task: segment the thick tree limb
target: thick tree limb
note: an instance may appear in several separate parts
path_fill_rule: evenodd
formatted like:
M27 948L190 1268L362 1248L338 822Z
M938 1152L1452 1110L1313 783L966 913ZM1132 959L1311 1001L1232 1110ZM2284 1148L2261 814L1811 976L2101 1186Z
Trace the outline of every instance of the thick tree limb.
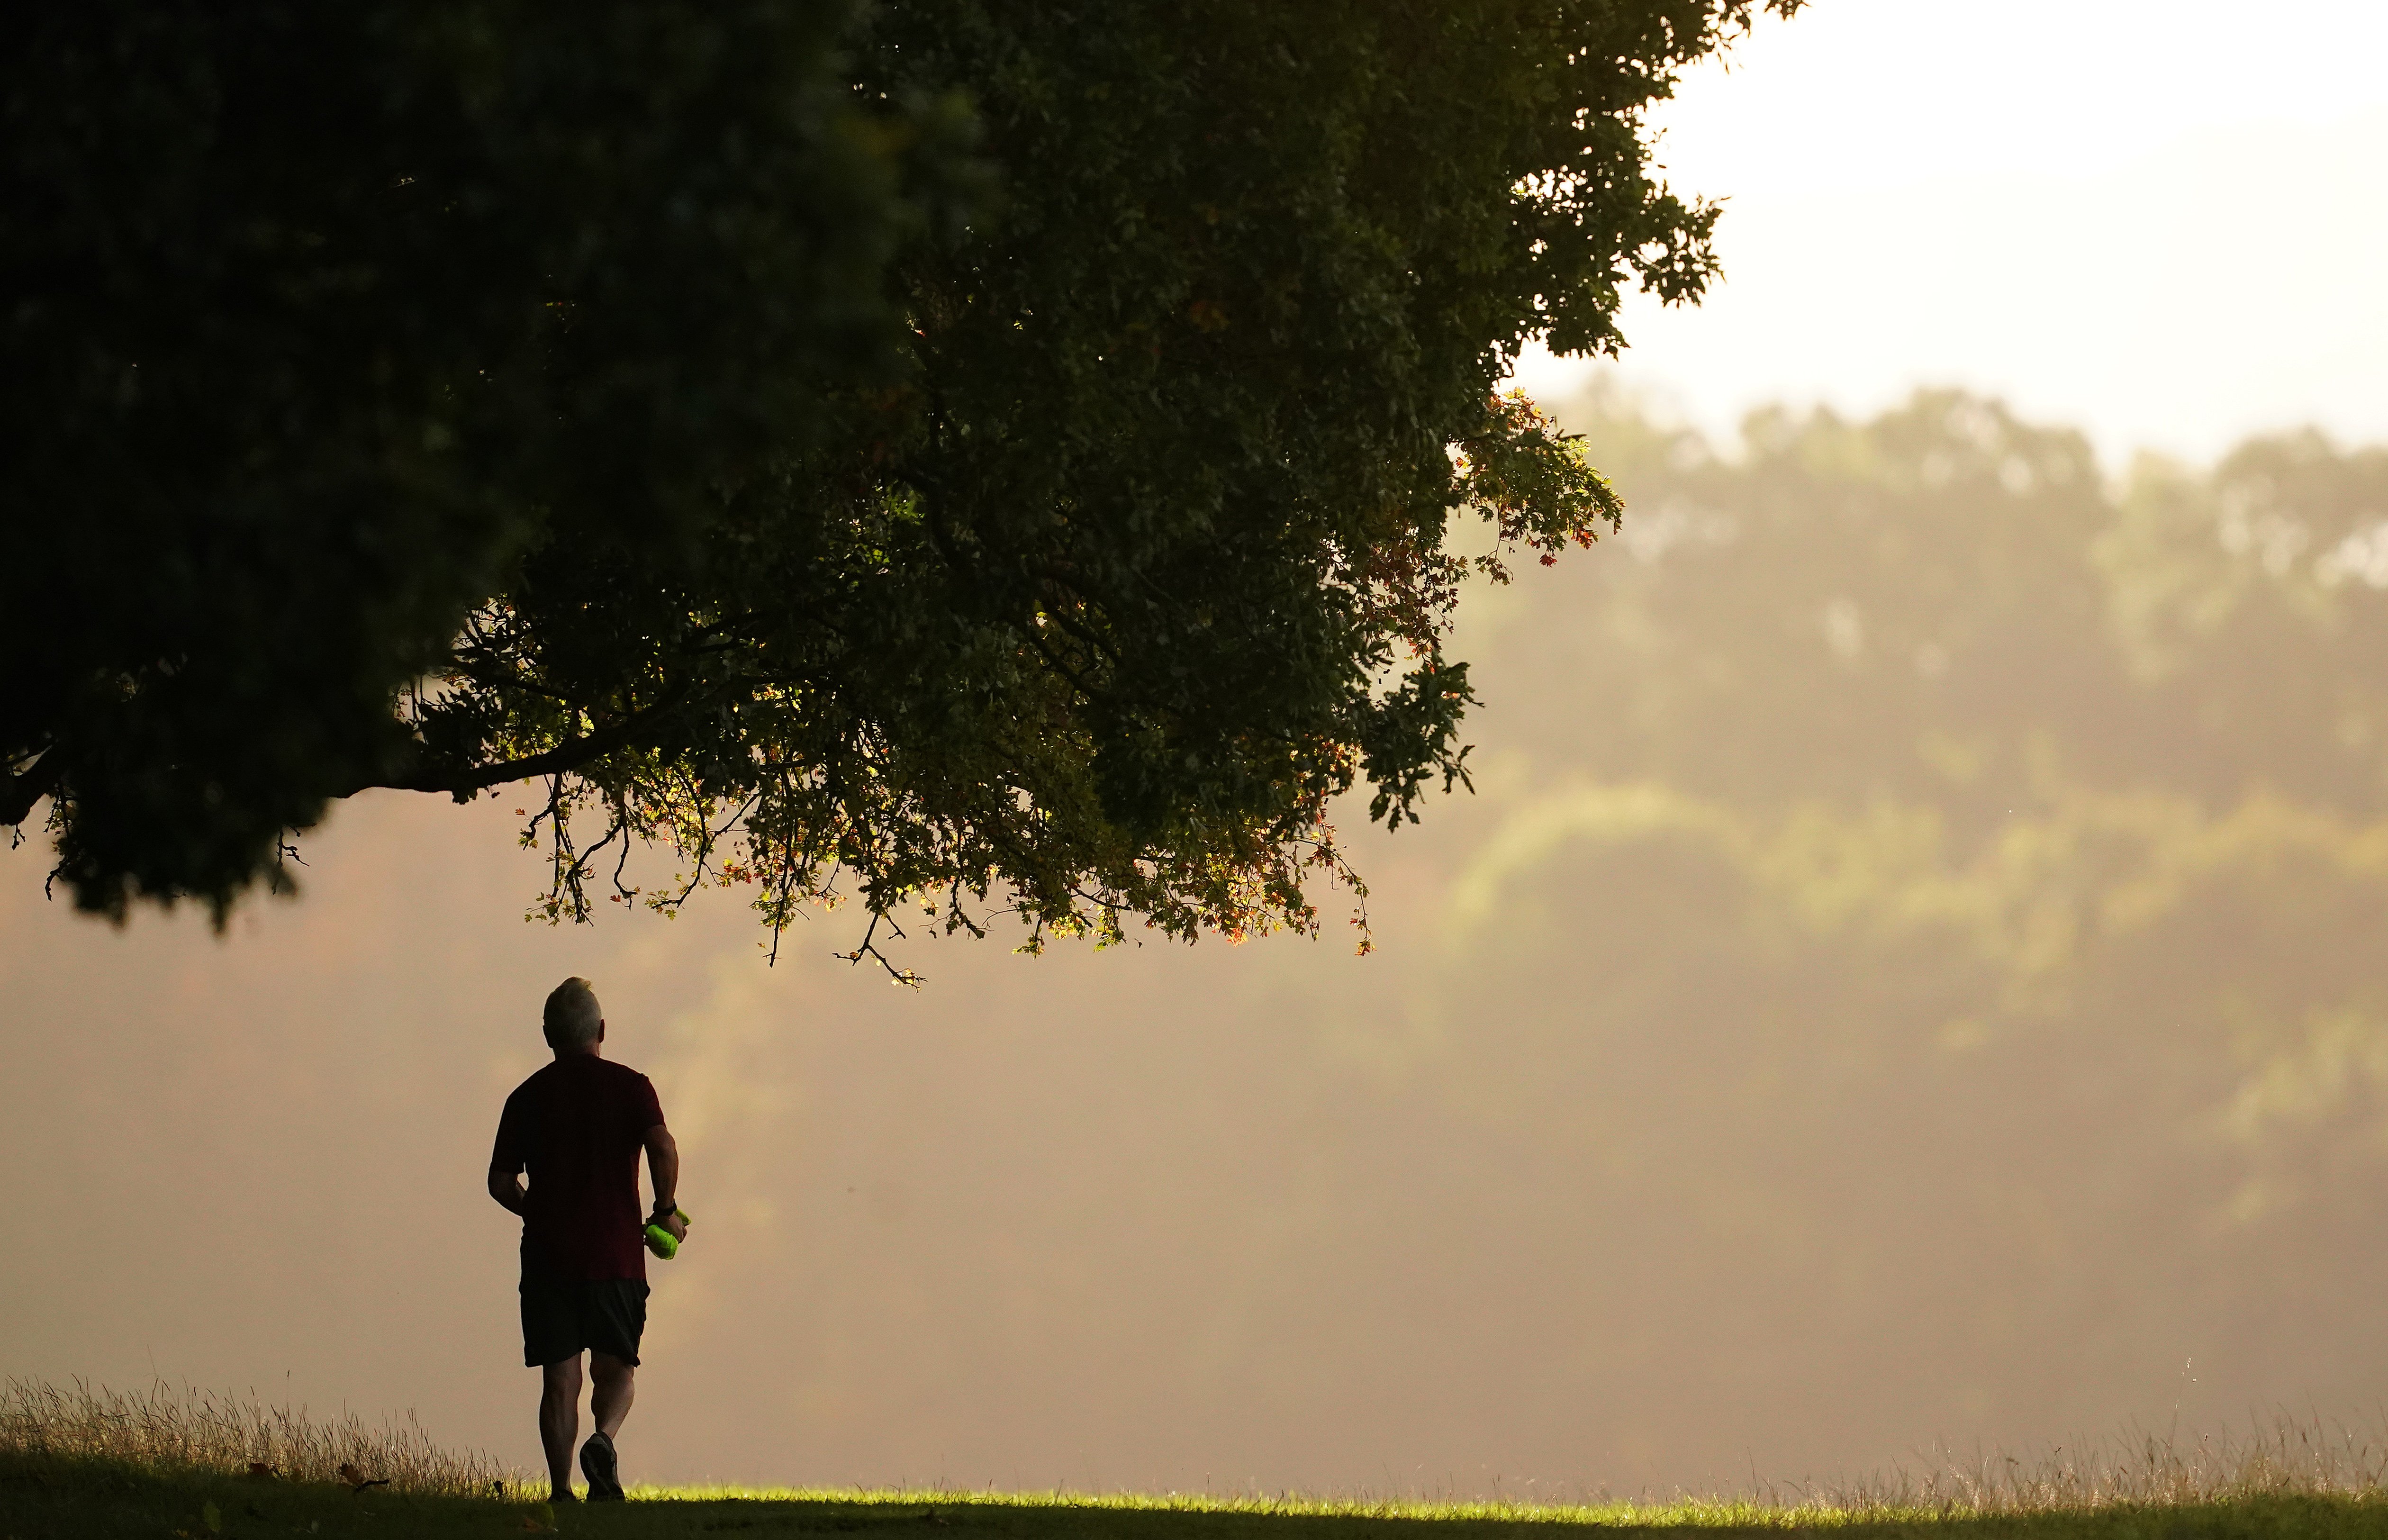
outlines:
M372 788L448 793L462 801L489 787L573 770L622 748L639 744L643 736L686 706L692 691L683 685L654 705L633 713L608 727L570 739L540 753L489 764L445 767L418 763L408 772L353 784L333 794L343 798Z

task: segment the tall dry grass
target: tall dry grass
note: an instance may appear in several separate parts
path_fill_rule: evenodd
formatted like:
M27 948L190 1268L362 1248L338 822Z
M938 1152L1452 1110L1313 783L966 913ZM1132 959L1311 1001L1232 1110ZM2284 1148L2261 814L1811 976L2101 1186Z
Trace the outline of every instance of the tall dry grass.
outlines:
M2284 1414L2240 1433L2124 1432L2022 1456L1935 1445L1913 1463L1856 1478L1806 1483L1759 1481L1735 1497L1680 1494L1672 1503L1585 1495L1575 1500L1262 1499L944 1493L947 1501L1060 1502L1069 1505L1261 1508L1288 1513L1362 1511L1417 1517L1584 1518L1614 1522L1623 1513L1691 1524L2064 1513L2115 1508L2182 1507L2285 1495L2388 1503L2388 1421L2370 1431ZM402 1492L464 1495L523 1491L524 1475L480 1450L457 1452L435 1445L413 1414L373 1426L352 1412L326 1420L260 1399L158 1384L136 1393L17 1379L0 1388L0 1455L116 1462L149 1470L246 1474L260 1464L286 1480L341 1482L344 1469ZM771 1495L896 1500L905 1493L787 1492Z
M1761 1501L1786 1508L1811 1507L1856 1516L1903 1514L2025 1514L2131 1507L2173 1507L2277 1496L2307 1496L2364 1501L2388 1501L2388 1424L2369 1430L2283 1413L2238 1433L2153 1432L2137 1428L2018 1457L2003 1451L1962 1453L1945 1445L1925 1452L1913 1469L1897 1468L1856 1479L1817 1483L1767 1483L1757 1495Z
M146 1470L246 1474L260 1465L281 1479L319 1482L363 1480L417 1493L489 1494L499 1481L513 1491L518 1475L482 1451L453 1451L435 1444L410 1410L401 1422L370 1424L352 1411L321 1421L302 1408L268 1405L252 1394L247 1397L159 1383L145 1392L119 1392L77 1381L70 1387L13 1378L0 1393L0 1454L124 1464Z

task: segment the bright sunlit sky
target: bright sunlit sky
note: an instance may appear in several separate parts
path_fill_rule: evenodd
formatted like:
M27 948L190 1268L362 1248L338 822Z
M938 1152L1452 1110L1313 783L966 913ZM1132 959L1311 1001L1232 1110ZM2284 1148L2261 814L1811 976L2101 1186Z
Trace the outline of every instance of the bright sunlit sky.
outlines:
M1623 377L1712 431L1727 431L1749 405L1779 399L1872 413L1924 384L1958 384L2001 396L2028 416L2084 426L2112 464L2141 446L2207 459L2249 433L2315 422L2346 441L2388 438L2388 0L2320 0L2300 6L2140 0L1817 0L1791 22L1766 17L1723 67L1699 70L1654 121L1667 131L1658 156L1678 190L1730 199L1719 239L1727 279L1697 310L1669 312L1638 299L1627 308ZM1521 362L1521 383L1556 400L1587 364L1539 356Z

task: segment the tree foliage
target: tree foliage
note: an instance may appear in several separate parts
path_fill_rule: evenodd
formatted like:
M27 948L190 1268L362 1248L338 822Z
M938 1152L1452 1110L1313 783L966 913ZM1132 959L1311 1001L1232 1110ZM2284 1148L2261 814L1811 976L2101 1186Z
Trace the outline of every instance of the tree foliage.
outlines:
M936 112L854 101L828 44L844 13L832 6L457 5L101 4L33 15L7 52L5 262L9 356L0 465L13 539L5 592L10 682L0 734L11 776L9 822L51 794L63 872L85 905L120 913L129 894L227 900L338 792L387 775L413 752L390 705L400 682L438 665L464 613L508 582L521 555L561 535L671 549L706 528L718 478L809 431L823 384L850 378L899 328L878 278L905 235L937 208L934 152L908 181L904 134L925 144Z
M702 882L752 883L769 922L845 888L879 915L929 901L951 929L1007 903L1041 936L1145 921L1172 935L1315 923L1305 876L1343 873L1327 808L1365 779L1376 819L1410 820L1424 791L1463 778L1467 666L1443 649L1458 578L1454 512L1489 519L1502 555L1589 542L1620 506L1575 443L1496 383L1524 340L1608 351L1623 286L1689 301L1713 274L1713 207L1679 199L1657 180L1641 110L1750 17L1751 0L1093 6L897 0L854 13L790 3L697 8L466 4L440 6L101 6L46 18L9 68L12 345L6 495L36 532L9 592L16 694L0 726L16 819L47 795L63 873L84 906L120 914L133 897L230 902L332 798L378 785L470 796L526 778L545 785L526 834L554 859L549 914L584 916L598 885L670 908ZM680 882L641 895L620 861L643 838L682 852Z

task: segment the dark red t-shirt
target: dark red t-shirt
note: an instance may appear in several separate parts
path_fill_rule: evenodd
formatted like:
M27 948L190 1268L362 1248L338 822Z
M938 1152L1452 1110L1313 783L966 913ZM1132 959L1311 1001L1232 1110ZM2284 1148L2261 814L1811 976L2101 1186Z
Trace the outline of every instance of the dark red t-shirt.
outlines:
M645 1075L591 1054L571 1054L536 1072L507 1098L491 1155L493 1171L528 1175L522 1253L525 1275L562 1279L645 1279L642 1215L638 1193L637 1164L646 1131L664 1123L657 1094Z

